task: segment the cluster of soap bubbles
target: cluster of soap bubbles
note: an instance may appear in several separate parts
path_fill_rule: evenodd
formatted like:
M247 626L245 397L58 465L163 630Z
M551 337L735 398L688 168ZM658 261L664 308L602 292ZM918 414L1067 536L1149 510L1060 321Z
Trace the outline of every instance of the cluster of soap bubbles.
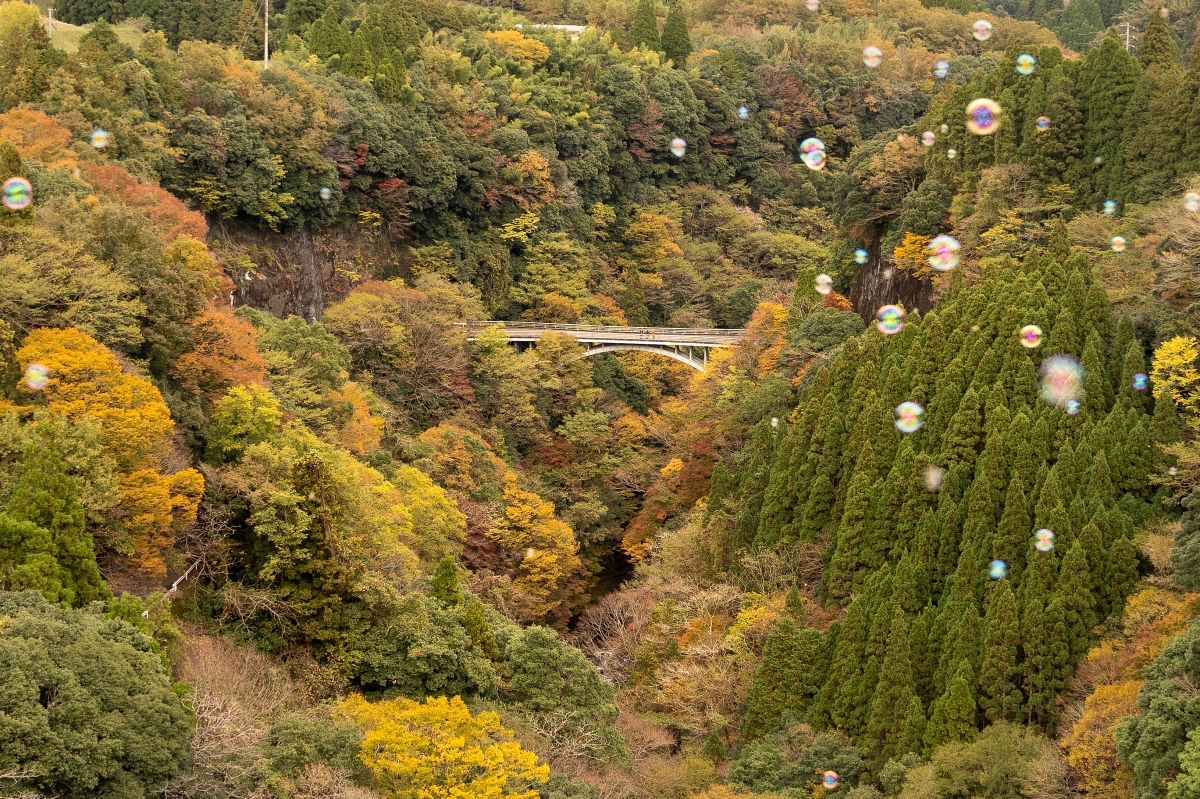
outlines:
M1035 546L1039 551L1044 552L1050 551L1054 548L1055 534L1050 530L1046 528L1041 528L1035 532Z
M1115 214L1117 207L1117 203L1112 200L1106 200L1103 204L1103 212L1107 215L1111 215Z
M102 149L108 146L109 135L104 129L95 129L90 136L90 142L93 147L97 149Z
M322 187L319 191L319 195L322 200L329 200L332 195L332 190L328 187Z
M978 98L969 103L966 110L967 122L967 129L977 135L988 135L995 132L998 127L1001 114L1001 108L996 102L988 98Z
M1133 389L1141 391L1146 389L1148 385L1148 379L1146 375L1142 373L1136 373L1132 378Z
M864 65L872 69L877 68L881 65L883 56L882 51L877 46L867 46L862 52L862 58Z
M1184 198L1184 204L1187 211L1194 213L1200 211L1200 194L1193 192L1188 192Z
M680 137L674 137L670 143L670 152L677 158L683 158L687 151L687 141Z
M19 176L8 179L2 186L3 198L3 204L8 210L19 211L29 206L32 201L32 187L28 180Z
M1127 243L1125 238L1121 236L1114 236L1111 241L1111 249L1115 252L1123 252L1126 248Z
M1050 121L1048 117L1044 116L1039 116L1035 122L1035 126L1038 131L1043 132L1049 130L1050 126Z
M906 313L902 307L888 304L881 307L877 310L876 317L876 326L883 333L889 335L897 333L903 329Z
M1040 327L1031 324L1023 327L1019 330L1020 341L1023 346L1030 349L1038 347L1042 340L1043 333Z
M938 271L946 271L952 269L959 263L961 246L957 239L948 235L939 235L930 241L927 246L927 256L929 264Z
M50 374L49 369L42 365L34 363L27 366L24 372L23 381L26 387L34 391L42 390L48 383Z
M868 252L864 249L855 249L854 258L855 263L861 265L866 263L868 259Z
M839 785L839 775L834 771L826 771L822 777L822 785L828 790L833 790Z
M1007 575L1008 569L1008 565L1005 561L997 559L992 561L989 565L989 574L992 579L997 580L1002 579Z
M1035 57L1026 53L1018 56L1016 60L1016 69L1018 73L1024 76L1028 76L1034 72L1037 63Z
M738 107L737 111L737 115L740 120L746 120L749 118L750 112L748 108L744 105Z
M915 402L908 401L902 403L895 408L895 426L901 433L913 433L922 428L924 408Z
M934 73L937 78L945 78L949 74L950 66L948 62L944 60L940 60L936 62L934 69Z
M934 132L926 130L922 134L921 138L923 146L930 147L935 143L936 138Z
M826 158L824 142L816 138L807 138L801 142L800 148L801 152L801 159L811 170L819 170L824 167Z
M974 38L979 41L985 41L989 39L993 30L993 25L987 19L979 19L974 23L972 28Z
M823 295L829 294L833 288L833 280L828 274L820 274L815 278L814 287L817 292Z
M1073 401L1077 403L1081 396L1084 379L1083 369L1075 359L1066 355L1055 355L1046 359L1041 365L1041 385L1040 392L1043 399L1051 405L1062 407Z

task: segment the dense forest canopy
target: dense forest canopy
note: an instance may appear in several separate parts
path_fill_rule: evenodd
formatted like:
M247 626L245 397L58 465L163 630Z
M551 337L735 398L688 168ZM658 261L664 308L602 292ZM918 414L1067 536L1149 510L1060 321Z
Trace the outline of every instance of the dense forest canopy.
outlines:
M1177 2L906 0L741 1L537 0L483 6L440 1L60 0L53 5L2 0L0 21L0 797L695 799L1011 797L1200 798L1200 717L1191 649L1200 630L1200 60L1193 57L1200 8ZM690 365L642 348L594 354L586 334L548 327L532 345L513 341L514 324L722 329L726 338Z

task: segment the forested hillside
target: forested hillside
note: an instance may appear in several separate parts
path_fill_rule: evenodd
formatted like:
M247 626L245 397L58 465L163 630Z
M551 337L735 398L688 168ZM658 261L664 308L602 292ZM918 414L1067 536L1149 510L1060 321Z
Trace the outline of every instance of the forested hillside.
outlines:
M847 0L796 3L587 0L484 6L430 0L97 2L4 0L0 19L0 797L538 799L1013 796L1200 797L1200 749L1192 657L1200 582L1200 304L1200 60L1190 57L1200 16L1191 6ZM724 329L700 370L647 350L588 354L583 341L556 330L517 347L505 322ZM472 337L460 322L494 321Z

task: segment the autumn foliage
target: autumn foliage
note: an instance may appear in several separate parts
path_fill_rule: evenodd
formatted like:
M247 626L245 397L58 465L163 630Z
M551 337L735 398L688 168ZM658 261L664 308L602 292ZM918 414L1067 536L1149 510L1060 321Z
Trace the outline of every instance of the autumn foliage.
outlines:
M90 165L84 171L84 176L98 193L115 198L128 207L137 209L147 214L165 240L172 241L184 234L201 241L208 235L208 225L200 213L190 210L176 197L155 184L140 183L122 167L114 165Z

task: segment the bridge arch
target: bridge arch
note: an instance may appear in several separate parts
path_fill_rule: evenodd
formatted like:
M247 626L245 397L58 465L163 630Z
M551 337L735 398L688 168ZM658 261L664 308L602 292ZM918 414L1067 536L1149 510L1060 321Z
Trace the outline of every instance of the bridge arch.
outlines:
M580 357L584 358L600 354L623 351L636 351L649 352L667 357L683 363L700 372L706 372L706 358L698 358L672 348L647 344L624 343L604 344L597 346L585 347L584 353Z

